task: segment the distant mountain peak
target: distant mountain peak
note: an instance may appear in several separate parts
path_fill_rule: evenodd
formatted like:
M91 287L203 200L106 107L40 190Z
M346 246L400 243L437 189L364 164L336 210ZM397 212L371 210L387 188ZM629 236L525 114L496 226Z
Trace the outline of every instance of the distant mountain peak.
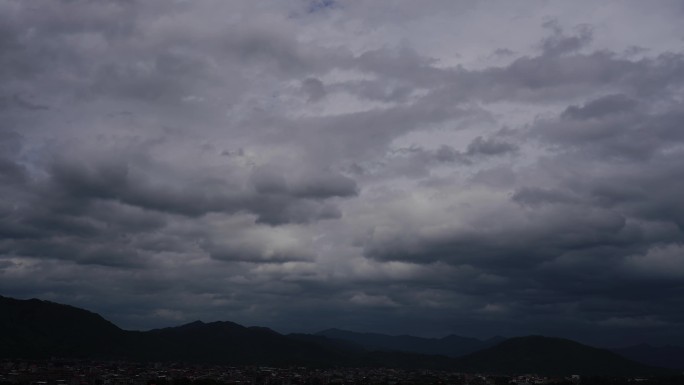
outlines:
M671 345L655 346L646 343L642 343L637 345L624 347L610 350L620 355L629 359L650 365L659 366L680 370L684 370L684 347Z
M610 351L589 346L568 339L538 335L527 336L510 338L490 348L475 352L462 358L461 362L467 370L483 370L487 368L498 368L499 373L506 374L526 373L555 374L574 374L578 373L600 375L640 375L664 372L663 370L631 361Z
M452 357L458 357L479 350L489 347L501 341L484 341L474 338L464 337L453 334L442 338L426 338L407 335L388 335L376 333L359 333L335 328L331 328L316 333L316 335L323 336L334 339L342 340L356 344L372 351L397 352L408 352L424 354L442 355Z
M198 320L191 322L177 327L177 328L190 329L204 326L207 324L206 323L200 320Z

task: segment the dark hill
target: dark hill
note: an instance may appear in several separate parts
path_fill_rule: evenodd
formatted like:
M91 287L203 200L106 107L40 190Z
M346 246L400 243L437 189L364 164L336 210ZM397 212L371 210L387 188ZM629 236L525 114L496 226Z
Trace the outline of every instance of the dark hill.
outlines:
M610 350L624 357L644 364L669 368L680 370L684 370L684 348L679 346L674 346L670 345L664 346L653 346L646 344L642 344Z
M595 348L566 339L537 336L528 336L509 339L491 348L476 352L464 357L459 360L463 370L469 371L492 372L502 374L511 374L534 373L554 375L567 375L571 374L620 376L666 374L667 370L636 363L607 350Z
M478 339L452 335L441 338L426 338L404 335L394 336L375 333L360 333L337 329L328 329L315 334L329 338L351 342L372 351L397 352L407 352L434 355L441 355L453 357L457 357L493 346L505 339L503 337L497 337L484 341Z
M305 363L318 366L332 362L345 362L349 360L347 352L325 344L324 341L308 341L287 337L265 327L247 327L231 322L221 322L203 323L199 321L177 327L153 330L145 333L142 337L159 341L168 347L166 352L159 352L144 350L145 354L139 358L177 360L207 362L229 362L240 365L251 364L286 365Z
M36 299L20 300L0 296L0 357L43 357L47 354L60 356L105 355L109 353L111 348L122 338L125 332L99 315L79 308Z
M248 328L232 322L220 322L204 323L199 321L177 327L153 330L148 332L124 331L97 314L74 307L36 299L22 300L0 297L0 358L47 358L51 357L140 360L165 360L199 362L219 362L239 365L254 364L285 365L293 364L326 365L335 362L343 363L350 362L354 356L331 344L326 346L325 341L304 341L287 337L267 328L255 327Z
M382 356L376 356L359 347L341 343L321 336L285 336L265 327L247 327L231 322L218 322L206 323L199 321L180 326L142 332L122 330L95 313L74 307L36 299L22 300L0 297L0 358L47 358L51 357L159 361L209 362L239 365L259 364L266 365L349 366L379 365L394 366L408 364L408 367L420 367L420 360L410 359L397 356L395 360Z

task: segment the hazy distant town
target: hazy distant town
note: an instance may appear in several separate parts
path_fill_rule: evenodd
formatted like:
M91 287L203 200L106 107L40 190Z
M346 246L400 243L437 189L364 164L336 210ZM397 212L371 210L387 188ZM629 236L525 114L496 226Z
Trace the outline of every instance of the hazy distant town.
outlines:
M494 375L483 373L464 373L430 370L405 370L385 368L341 368L327 369L300 367L275 367L253 366L239 367L215 365L194 365L178 363L164 363L106 362L82 360L46 360L42 361L6 360L0 362L0 385L223 385L365 385L438 384L443 385L454 384L491 385L514 384L595 384L618 385L622 384L679 385L684 383L684 376L648 378L642 377L596 377L575 375L551 377L533 374L510 376Z

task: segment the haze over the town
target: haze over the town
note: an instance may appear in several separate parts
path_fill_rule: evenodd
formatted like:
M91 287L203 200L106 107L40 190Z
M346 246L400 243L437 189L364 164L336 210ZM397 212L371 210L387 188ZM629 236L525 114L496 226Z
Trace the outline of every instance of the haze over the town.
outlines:
M66 1L0 0L0 296L36 297L87 308L128 329L149 329L195 321L226 320L288 332L313 332L332 327L369 332L439 336L450 334L479 337L546 334L604 346L621 346L639 342L684 344L684 4L680 1L533 1L175 0Z

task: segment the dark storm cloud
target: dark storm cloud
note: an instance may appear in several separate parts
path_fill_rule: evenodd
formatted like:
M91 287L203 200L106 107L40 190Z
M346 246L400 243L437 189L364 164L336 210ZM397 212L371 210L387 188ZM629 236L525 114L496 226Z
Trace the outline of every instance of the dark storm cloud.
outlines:
M512 199L516 202L525 205L530 205L532 206L544 204L573 203L577 202L577 199L565 191L531 187L524 187L517 191L512 195Z
M634 331L652 341L684 340L681 330L684 210L682 104L684 60L678 35L682 8L625 3L606 5L612 19L578 10L596 5L545 2L529 6L442 1L421 2L399 1L391 9L369 2L150 1L79 1L0 1L0 289L3 295L37 296L89 307L129 327L158 327L198 318L225 319L303 332L331 326L403 333L519 334L547 333L593 341L620 341ZM638 23L653 27L637 35L624 26Z
M72 161L58 161L53 166L51 175L56 193L62 192L65 198L81 202L89 200L110 200L146 209L194 217L214 212L233 213L244 211L256 214L259 221L270 223L305 222L315 219L337 217L338 213L332 204L317 202L332 197L356 196L357 187L352 179L339 175L320 174L291 182L281 175L257 169L252 178L255 190L210 179L191 178L183 183L156 180L151 171L136 169L124 162L112 160L88 165Z
M73 261L79 264L89 264L122 268L138 267L144 264L144 260L138 255L140 253L136 249L111 243L102 242L94 245L88 245L84 242L77 240L66 241L64 240L40 240L32 239L12 242L0 249L5 254L20 256L29 256L37 258L47 258Z
M451 77L452 83L440 90L440 94L447 94L458 100L458 95L464 95L462 90L468 90L468 97L482 99L489 102L505 100L530 101L534 102L563 100L579 97L595 92L599 86L614 92L620 91L643 97L653 97L655 93L660 97L667 97L684 83L684 57L680 54L665 54L652 58L646 58L634 61L622 58L610 51L597 51L586 53L575 53L559 56L545 54L520 57L505 67L491 68L478 71L455 71Z
M480 136L478 136L468 145L466 154L471 155L475 155L479 154L486 155L498 155L510 152L515 152L518 148L516 145L506 142L491 138L486 139Z
M463 154L457 151L453 147L446 145L441 145L435 152L435 157L438 161L443 162L465 161L468 162L464 158Z
M284 176L286 174L285 170L279 170L275 167L258 169L252 176L252 180L257 192L265 194L290 195L301 198L322 199L333 197L345 197L357 195L358 189L355 181L343 175L326 173L307 175L294 181L288 181Z
M608 95L589 102L582 106L570 106L564 110L560 117L568 119L584 120L588 119L605 117L608 115L634 112L639 102L624 95Z
M555 21L551 21L544 24L544 26L552 31L552 35L544 39L541 44L541 48L546 55L557 55L576 51L588 45L592 39L592 30L590 26L586 25L577 26L577 35L565 35L562 28Z
M441 261L460 266L471 266L480 271L506 278L508 294L498 299L507 306L493 307L512 317L524 311L543 319L543 303L567 304L573 309L588 301L587 296L601 299L602 315L595 309L586 308L588 319L617 325L649 328L640 319L652 320L651 325L677 322L678 316L667 304L655 305L640 316L636 298L647 292L657 295L650 279L638 278L622 268L632 257L648 255L656 244L677 244L682 241L680 211L682 204L671 200L680 178L668 173L681 169L673 158L680 155L680 139L677 128L681 106L671 90L681 89L681 59L670 55L636 62L613 58L607 53L572 54L581 45L575 40L558 43L568 44L561 59L547 47L540 57L518 59L503 69L461 75L461 79L479 79L470 84L473 96L489 98L484 85L497 78L498 97L528 98L533 95L574 97L577 91L593 82L630 94L612 94L587 100L584 104L567 106L557 119L539 119L530 132L555 154L542 159L537 167L509 182L516 191L510 196L523 210L504 207L490 217L471 217L461 226L446 226L437 232L428 232L419 226L392 226L380 236L374 235L364 247L365 255L374 259L429 264ZM517 146L504 142L500 144L478 137L468 146L467 153L493 154L515 150ZM668 84L654 87L663 71L670 71ZM634 210L643 206L664 208L657 214ZM658 93L658 106L644 98L653 96L652 91ZM543 181L539 186L520 184L529 179ZM508 93L507 81L521 82ZM558 309L554 309L554 319L558 322Z
M552 260L569 251L585 249L604 244L619 245L626 242L640 232L638 227L627 225L625 218L614 212L606 210L597 210L578 212L576 207L555 207L544 211L530 212L517 220L522 221L518 230L512 229L508 223L499 223L493 218L482 225L488 225L486 230L472 229L456 229L439 234L415 235L400 233L381 243L374 242L367 246L366 252L369 257L394 260L406 260L419 263L429 263L438 261L484 267L495 273L499 267L506 269L525 269L532 265Z
M371 100L387 102L406 102L410 96L413 90L411 86L407 84L402 84L402 82L394 82L397 84L388 84L384 81L361 81L348 85L342 88L359 96Z
M26 179L26 172L24 168L20 165L10 159L6 159L0 158L0 179L3 183L7 185L24 182Z
M316 78L306 78L302 83L302 88L304 92L308 95L308 100L311 102L315 102L323 98L326 93L324 85L322 81Z
M48 110L49 108L48 106L37 104L29 100L27 100L15 94L11 97L0 98L0 109L15 107L31 111L35 111Z
M680 127L682 116L681 101L658 100L659 106L630 98L623 95L608 95L588 102L581 106L571 105L561 113L560 119L540 122L533 132L551 144L560 144L565 147L590 151L599 158L623 158L646 159L673 148L684 140Z

